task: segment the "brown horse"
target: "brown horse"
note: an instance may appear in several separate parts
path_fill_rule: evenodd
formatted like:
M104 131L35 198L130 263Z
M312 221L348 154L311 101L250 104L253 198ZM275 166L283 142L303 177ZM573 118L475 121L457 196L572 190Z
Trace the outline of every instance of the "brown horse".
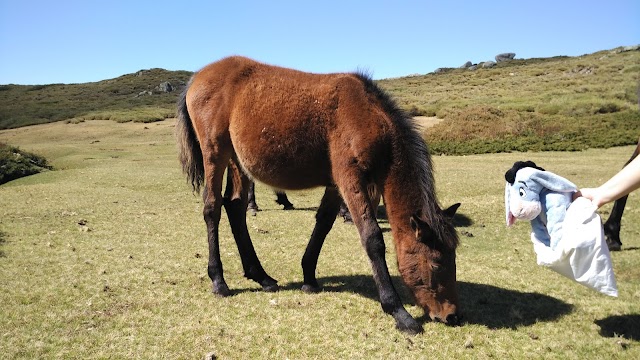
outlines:
M450 324L459 324L455 253L458 238L451 219L458 205L442 211L437 201L430 156L426 144L407 115L368 77L362 74L312 74L262 64L243 57L229 57L206 66L194 75L178 104L177 139L182 167L196 192L203 186L204 218L207 227L209 247L208 273L212 281L214 294L226 296L231 293L224 279L219 249L218 229L222 205L225 209L238 247L246 277L257 282L267 291L278 290L277 282L264 271L251 242L246 223L247 195L251 178L278 189L296 190L323 186L325 191L316 215L316 223L302 260L304 280L303 291L312 292L320 290L315 274L318 257L325 238L334 223L342 197L348 206L371 264L383 311L393 316L399 329L412 333L421 332L423 327L406 310L393 284L386 264L383 234L376 220L368 191L370 185L381 189L396 248L398 265L403 281L412 291L418 304L434 319ZM224 198L221 193L225 169L227 169L227 182Z

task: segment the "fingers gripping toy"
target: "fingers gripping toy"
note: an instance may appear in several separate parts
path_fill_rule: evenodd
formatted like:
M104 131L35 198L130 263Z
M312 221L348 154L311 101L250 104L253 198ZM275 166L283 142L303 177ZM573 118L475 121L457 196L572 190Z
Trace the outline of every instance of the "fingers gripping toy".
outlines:
M512 226L516 219L531 221L532 230L538 239L545 245L555 249L562 236L562 224L567 210L572 200L573 193L577 191L577 186L565 179L553 173L545 171L529 160L525 162L517 162L506 172L505 177L507 183L505 189L505 204L507 225Z

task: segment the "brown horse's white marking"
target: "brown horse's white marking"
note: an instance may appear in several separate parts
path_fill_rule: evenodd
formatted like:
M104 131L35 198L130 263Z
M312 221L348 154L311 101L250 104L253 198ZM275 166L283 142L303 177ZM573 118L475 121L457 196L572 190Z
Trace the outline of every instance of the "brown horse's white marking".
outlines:
M362 243L371 263L383 310L394 317L398 328L413 333L422 331L422 327L405 309L393 285L385 260L385 247L382 232L376 220L368 189L372 185L382 192L395 244L399 269L405 283L412 291L417 301L432 318L450 324L459 324L455 255L458 239L450 220L458 205L443 211L437 202L430 156L425 143L411 121L371 79L361 74L312 74L262 64L243 57L229 57L207 66L194 75L178 105L177 137L183 169L197 192L204 184L204 219L207 227L209 247L208 273L213 283L213 292L223 296L231 294L224 279L219 250L218 231L221 209L224 204L242 260L245 276L258 282L267 291L277 290L277 282L266 274L253 248L246 225L247 194L251 177L278 189L293 190L322 186L326 189L316 216L317 221L302 261L305 291L319 291L315 270L323 242L335 220L342 196L350 210ZM221 193L225 168L228 178L224 198Z

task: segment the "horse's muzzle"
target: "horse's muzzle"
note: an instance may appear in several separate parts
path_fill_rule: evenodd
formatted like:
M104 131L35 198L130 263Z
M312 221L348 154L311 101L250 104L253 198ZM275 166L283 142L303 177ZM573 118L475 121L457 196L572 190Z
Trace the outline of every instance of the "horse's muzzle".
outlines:
M446 325L453 326L458 326L462 324L462 315L458 314L451 314L447 316L444 322Z
M435 321L445 324L449 326L458 326L462 324L462 320L463 316L461 314L453 313L455 314L451 314L447 315L445 319L438 317L437 316L432 318Z

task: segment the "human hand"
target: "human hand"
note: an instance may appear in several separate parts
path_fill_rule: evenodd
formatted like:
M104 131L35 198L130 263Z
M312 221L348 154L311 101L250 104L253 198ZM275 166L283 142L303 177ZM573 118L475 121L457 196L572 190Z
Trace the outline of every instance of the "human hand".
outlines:
M584 188L573 194L573 201L579 197L584 197L588 199L598 208L599 208L607 202L603 197L599 188Z

